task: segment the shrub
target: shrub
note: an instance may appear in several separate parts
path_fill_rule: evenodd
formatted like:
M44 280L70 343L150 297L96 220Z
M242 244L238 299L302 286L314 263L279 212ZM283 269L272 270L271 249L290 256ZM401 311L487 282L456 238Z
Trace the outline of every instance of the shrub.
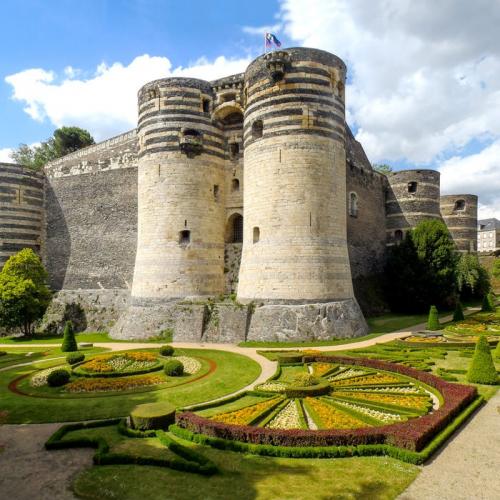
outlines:
M482 306L481 311L486 312L491 312L495 311L494 304L493 306L491 295L486 293L483 297Z
M467 381L474 383L494 385L498 380L497 372L492 357L490 347L485 336L481 335L478 339L472 360L467 373Z
M64 335L62 344L61 349L62 352L73 352L78 350L78 348L73 329L73 325L71 321L67 321L65 325L64 331L63 335Z
M429 313L427 327L427 329L433 331L438 330L440 329L440 325L438 315L438 311L436 307L437 306L432 305L430 308Z
M164 371L167 376L179 376L183 374L184 369L183 365L180 361L173 359L168 361L167 361L164 366Z
M294 376L292 384L293 386L304 387L313 386L318 384L319 380L315 377L312 375L308 373L300 373Z
M453 322L462 321L465 319L461 302L458 300L457 300L453 316Z
M172 346L168 345L163 345L165 346L161 346L159 350L160 355L168 357L173 355L174 351L174 349Z
M51 372L47 377L47 382L50 387L59 387L66 384L70 378L70 374L67 370L63 369L58 369Z
M499 358L500 360L500 340L497 344L495 351L495 357Z
M132 427L138 430L145 431L153 429L167 429L170 424L174 423L175 419L175 407L167 402L142 404L135 407L131 412L130 416Z
M5 351L0 351L0 356L3 356L7 354L7 352Z
M81 362L84 361L85 357L84 353L78 352L71 352L67 355L66 360L68 364L73 365Z
M301 353L279 353L281 354L277 355L277 360L280 365L285 364L301 363L302 361L303 354Z

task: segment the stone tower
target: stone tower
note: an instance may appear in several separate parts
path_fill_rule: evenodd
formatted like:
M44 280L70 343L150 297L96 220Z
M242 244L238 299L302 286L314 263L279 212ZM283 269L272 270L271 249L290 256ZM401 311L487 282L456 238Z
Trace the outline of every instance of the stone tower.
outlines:
M440 197L441 214L459 251L464 252L477 252L477 218L478 196L470 194L462 194L456 195L444 195Z
M224 293L224 216L223 193L225 181L224 174L224 143L221 130L212 122L210 115L214 96L211 85L205 81L183 78L169 78L150 82L139 90L138 138L139 144L138 185L138 242L131 297L132 303L146 299L165 301L190 297L206 297Z
M406 232L417 225L420 221L431 219L441 219L440 206L440 172L432 170L405 170L392 173L387 176L389 184L386 196L386 221L387 243L391 245L402 240Z

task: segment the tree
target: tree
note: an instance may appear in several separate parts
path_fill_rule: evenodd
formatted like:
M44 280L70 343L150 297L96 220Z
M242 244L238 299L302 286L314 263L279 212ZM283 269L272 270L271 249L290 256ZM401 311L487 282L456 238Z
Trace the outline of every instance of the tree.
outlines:
M473 254L465 253L458 258L456 273L456 280L457 288L462 298L471 298L480 297L488 292L491 287L489 276L485 268L481 265L477 256Z
M478 339L472 360L467 373L467 381L472 383L487 384L493 385L497 383L498 379L498 375L493 360L489 344L485 336L481 335Z
M372 166L374 170L385 175L386 175L392 172L393 170L391 166L387 164L378 164L374 163Z
M461 302L458 300L457 300L453 316L453 321L455 322L462 321L465 319Z
M481 311L486 312L493 312L495 311L495 307L494 302L492 295L486 293L483 297Z
M87 146L94 144L94 140L88 131L77 127L62 127L55 130L53 136L39 145L31 147L25 144L20 144L17 150L13 151L9 156L14 162L35 170L39 170L48 162Z
M433 305L430 307L427 325L427 329L431 331L435 331L440 329L440 326L437 307Z
M61 352L73 352L78 350L78 347L75 336L72 321L67 321L64 329L63 336L63 340L61 348Z
M34 334L34 325L44 314L51 300L51 293L46 284L48 274L40 260L33 250L25 248L8 259L0 273L0 325L9 328L20 328L26 336Z

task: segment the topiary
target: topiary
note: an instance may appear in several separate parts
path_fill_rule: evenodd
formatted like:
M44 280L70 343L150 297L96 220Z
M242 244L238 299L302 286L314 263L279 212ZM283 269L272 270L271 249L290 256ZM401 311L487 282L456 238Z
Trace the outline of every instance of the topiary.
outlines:
M482 305L481 311L486 312L493 312L495 309L492 303L492 302L491 298L489 294L487 294L483 296Z
M59 387L66 384L70 378L70 374L67 370L63 369L58 369L51 372L47 377L47 384L51 387Z
M467 374L467 380L472 383L487 384L492 385L496 384L498 380L498 376L492 357L490 348L486 336L482 335L478 339L475 349Z
M73 365L78 363L84 361L85 357L84 353L78 352L71 352L66 356L66 360L68 364Z
M174 359L167 361L164 366L164 371L167 376L179 376L183 374L184 370L183 364L179 361Z
M500 340L497 344L496 348L494 352L495 352L495 358L496 356L499 360L500 358Z
M433 305L430 307L427 325L427 329L431 331L435 331L440 329L440 325L438 316L438 312L437 307Z
M78 348L73 329L73 325L71 321L67 321L65 325L64 331L63 335L64 335L62 344L61 349L62 352L73 352L78 350Z
M496 298L494 293L493 292L489 292L487 295L488 299L489 302L493 311L497 310L496 309L495 302L496 304Z
M453 316L453 321L455 322L462 321L465 319L461 302L458 300L457 300Z
M161 346L159 350L160 355L165 356L172 356L174 352L174 348L172 346L168 345L163 345L165 346Z
M144 431L154 429L167 429L170 424L174 423L175 419L175 407L171 404L167 402L160 402L156 403L142 404L135 407L131 412L130 417L132 428Z

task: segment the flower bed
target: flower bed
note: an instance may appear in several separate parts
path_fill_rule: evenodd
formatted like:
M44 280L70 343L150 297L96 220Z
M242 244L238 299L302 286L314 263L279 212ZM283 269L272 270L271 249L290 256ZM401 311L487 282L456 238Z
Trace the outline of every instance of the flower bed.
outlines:
M185 356L178 356L171 358L177 360L181 362L183 366L184 372L185 373L191 375L196 373L200 370L202 365L201 364L197 359L191 357Z
M62 365L54 367L49 368L37 372L31 377L30 382L31 387L42 387L48 385L47 379L50 374L51 373L64 367L66 365Z
M331 385L335 387L338 386L361 385L378 385L396 383L400 383L401 381L398 377L387 374L371 374L369 375L356 377L353 379L334 380L330 380Z
M123 391L148 386L157 385L165 382L164 377L157 375L139 375L141 376L112 378L81 378L69 383L65 387L65 391L73 393L96 392Z
M273 397L273 398L236 411L229 412L216 415L212 419L221 423L241 425L248 425L261 416L268 410L270 410L276 406L282 399L279 397Z
M266 426L271 429L292 429L301 427L301 423L296 401L291 399L286 405Z
M328 429L332 428L339 429L353 429L368 426L365 422L355 418L347 413L338 410L333 406L319 399L311 398L305 398L304 402L308 411L319 428L324 429Z

